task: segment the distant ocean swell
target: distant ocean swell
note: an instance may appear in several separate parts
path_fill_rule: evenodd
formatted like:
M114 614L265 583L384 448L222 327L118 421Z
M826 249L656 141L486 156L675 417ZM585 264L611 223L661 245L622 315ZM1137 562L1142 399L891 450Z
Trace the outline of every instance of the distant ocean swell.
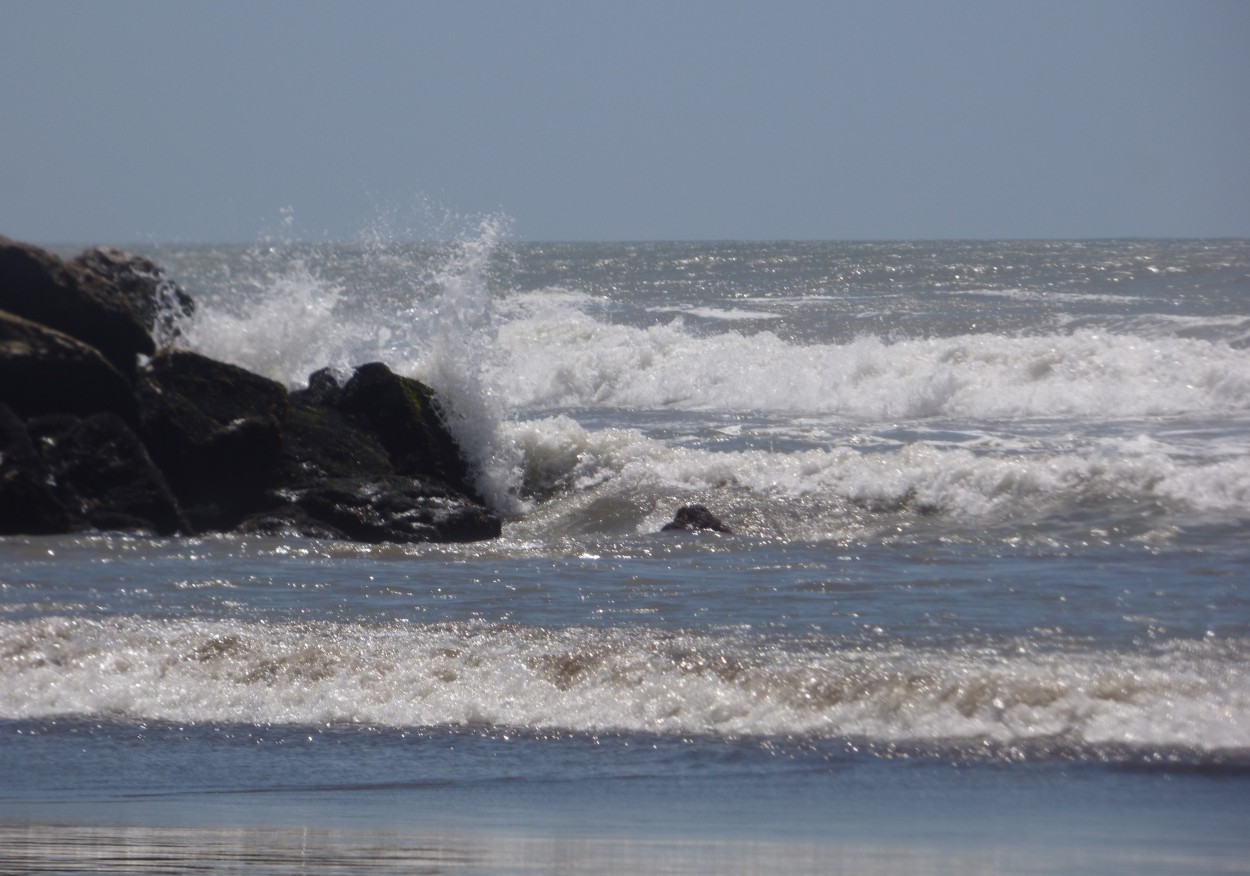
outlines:
M700 633L674 633L642 628L542 628L474 623L415 624L255 623L233 621L51 618L0 623L0 698L7 720L83 717L107 720L321 725L358 724L403 727L467 725L689 735L801 737L963 746L1061 742L1068 745L1187 750L1196 755L1250 750L1250 641L1185 640L1131 653L1019 641L948 649Z

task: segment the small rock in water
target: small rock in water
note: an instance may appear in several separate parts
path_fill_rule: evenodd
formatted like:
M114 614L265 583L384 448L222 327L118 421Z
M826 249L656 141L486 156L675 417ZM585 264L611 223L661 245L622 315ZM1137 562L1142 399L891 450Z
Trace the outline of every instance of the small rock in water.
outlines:
M689 530L693 531L702 530L708 530L732 534L733 530L725 524L704 506L700 504L684 505L677 511L674 520L663 527L661 531Z

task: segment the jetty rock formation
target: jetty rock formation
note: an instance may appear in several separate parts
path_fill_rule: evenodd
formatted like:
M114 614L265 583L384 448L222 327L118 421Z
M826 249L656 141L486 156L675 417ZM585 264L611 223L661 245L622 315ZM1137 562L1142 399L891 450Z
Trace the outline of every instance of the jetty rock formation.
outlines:
M295 390L239 367L170 345L180 340L179 322L195 313L195 301L148 259L109 247L96 247L69 261L38 247L0 236L0 535L114 531L167 535L234 532L303 536L369 542L475 541L499 536L502 522L475 491L472 470L442 419L438 398L428 386L377 363L362 364L342 385L327 369L311 374L307 388Z

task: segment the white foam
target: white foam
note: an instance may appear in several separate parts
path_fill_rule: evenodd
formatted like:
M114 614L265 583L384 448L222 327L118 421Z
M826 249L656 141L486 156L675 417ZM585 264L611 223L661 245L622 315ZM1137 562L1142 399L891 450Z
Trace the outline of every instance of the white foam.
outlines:
M676 633L648 629L542 628L477 624L387 625L120 619L99 620L55 618L0 623L0 718L39 719L68 715L167 721L319 724L358 723L397 726L477 724L576 730L733 735L809 735L891 741L992 740L1005 743L1057 737L1074 743L1182 746L1204 751L1250 748L1250 663L1245 642L1179 642L1156 653L975 647L949 649L792 645L743 637Z
M689 308L673 307L653 307L648 310L655 313L675 313L708 320L725 321L770 321L780 319L780 315L775 313L734 308L698 307Z
M1067 334L1032 336L973 335L892 341L862 336L848 343L799 344L769 332L697 334L679 319L649 328L617 324L587 314L589 300L569 294L515 296L498 334L503 362L491 381L520 408L599 407L777 412L794 415L834 415L872 421L909 420L937 417L995 418L1077 416L1147 417L1201 411L1250 410L1250 352L1205 340L1177 337L1143 337L1084 329Z
M310 372L327 365L343 373L364 362L377 360L430 383L443 399L449 425L476 466L479 488L497 510L516 513L527 509L520 495L542 496L561 486L585 491L612 482L616 497L644 510L689 489L731 484L763 497L830 495L838 502L922 507L976 516L1026 507L1030 502L1086 495L1127 495L1200 510L1244 509L1248 480L1243 445L1195 460L1167 446L1144 450L1123 442L1043 445L1022 449L951 448L928 442L876 457L854 451L851 438L880 432L886 424L947 420L969 423L1066 420L1079 425L1163 417L1243 418L1250 410L1250 349L1199 338L1128 325L1116 333L1087 328L1041 335L968 334L951 337L888 339L862 336L848 342L800 343L773 333L689 327L681 316L660 325L628 325L601 299L560 287L522 294L495 289L488 267L503 235L502 224L490 218L449 246L434 263L407 264L385 245L376 255L405 288L388 298L373 289L358 300L302 263L248 281L229 306L204 306L188 332L192 347L299 387ZM629 428L589 433L567 420L543 418L546 412L587 408L773 414L790 419L822 419L833 438L825 448L787 453L706 453L651 441Z
M230 303L235 307L199 303L194 319L185 328L187 346L205 355L246 368L290 386L302 385L310 373L325 366L343 371L370 359L362 344L364 327L344 323L336 312L343 290L321 278L302 261L282 272L268 277Z
M1069 441L1060 449L1029 448L1029 452L986 452L983 448L920 442L864 452L854 442L786 453L762 449L724 451L674 445L628 429L587 430L566 416L517 422L511 430L526 459L525 492L542 497L560 488L570 493L521 527L536 530L569 524L586 516L586 505L613 497L638 509L635 520L638 531L654 531L670 517L674 500L715 494L720 509L741 519L754 519L760 534L771 534L771 526L784 526L790 536L845 532L849 509L900 510L904 508L947 515L965 523L1037 517L1094 502L1119 499L1140 503L1162 503L1177 512L1220 513L1243 517L1250 495L1250 457L1243 452L1224 457L1191 459L1158 440L1140 436L1084 442Z
M449 259L432 278L439 291L430 346L400 368L405 373L419 375L436 390L445 409L447 425L474 466L478 490L492 507L503 512L519 512L523 507L515 493L522 462L515 444L508 439L503 429L510 410L488 375L497 357L492 290L488 276L489 260L505 234L506 220L490 216L479 223L476 233L459 240Z
M1086 291L1062 290L1050 288L1035 288L1013 287L1015 288L951 289L934 288L933 293L951 297L997 298L1015 301L1036 302L1051 304L1058 298L1074 302L1111 304L1127 307L1141 300L1139 296L1123 294L1105 293L1094 293Z
M365 362L382 361L397 372L423 380L436 389L448 426L474 464L479 491L495 509L509 513L521 509L514 492L521 460L499 431L508 415L507 408L485 376L495 355L489 261L505 234L506 220L489 216L464 235L446 246L435 265L398 260L392 248L381 243L365 254L385 266L387 276L398 278L408 295L405 307L358 299L348 300L354 292L323 278L303 260L256 278L246 278L228 301L202 305L187 332L187 345L203 354L242 366L294 388L304 386L310 373L327 366L343 377ZM432 287L433 297L417 291Z

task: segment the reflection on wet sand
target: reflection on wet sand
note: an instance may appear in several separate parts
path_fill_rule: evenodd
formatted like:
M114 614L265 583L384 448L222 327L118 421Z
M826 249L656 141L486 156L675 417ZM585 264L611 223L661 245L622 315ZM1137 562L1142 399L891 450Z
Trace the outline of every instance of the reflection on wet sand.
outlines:
M217 874L507 874L558 873L739 874L766 872L856 874L864 876L910 873L974 876L1010 873L1075 872L1115 874L1214 873L1250 873L1250 864L1208 848L1195 857L1173 849L1166 853L1077 845L1064 849L1011 845L968 848L921 843L894 845L731 840L719 838L541 836L482 832L392 832L281 827L273 829L70 826L34 824L0 827L0 872L37 874L178 873Z
M462 845L430 838L377 833L280 828L274 829L61 826L33 825L0 828L0 866L6 872L49 873L129 873L138 874L183 872L206 873L339 873L462 872L476 868L481 863Z

